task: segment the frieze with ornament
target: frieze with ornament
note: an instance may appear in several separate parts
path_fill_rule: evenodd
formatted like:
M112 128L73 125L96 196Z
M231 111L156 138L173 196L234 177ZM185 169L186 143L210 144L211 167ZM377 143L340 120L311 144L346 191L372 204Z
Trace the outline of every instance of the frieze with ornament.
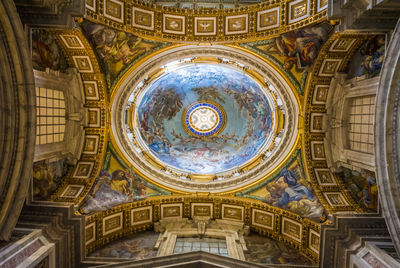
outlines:
M103 24L113 28L126 31L149 39L173 42L190 42L227 43L256 40L260 40L322 21L326 18L327 2L323 0L286 0L279 4L274 1L270 1L228 9L183 9L156 5L140 1L112 0L94 0L90 3L87 3L86 16L85 18L93 22Z

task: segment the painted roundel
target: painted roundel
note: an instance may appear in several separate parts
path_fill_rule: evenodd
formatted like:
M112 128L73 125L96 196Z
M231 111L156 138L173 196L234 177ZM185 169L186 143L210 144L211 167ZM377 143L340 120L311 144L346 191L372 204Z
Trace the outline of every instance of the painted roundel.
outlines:
M226 122L226 114L224 108L220 105L214 102L208 101L201 102L197 102L187 107L182 114L184 116L182 122L183 127L189 135L201 137L209 136L213 136L217 135L222 132L225 126Z
M134 143L140 145L141 150L163 165L167 169L178 173L201 174L214 174L233 171L244 165L259 155L260 151L265 150L266 144L272 140L274 124L272 105L265 89L249 75L238 68L221 64L199 63L186 63L166 70L160 75L149 82L135 97L134 128Z

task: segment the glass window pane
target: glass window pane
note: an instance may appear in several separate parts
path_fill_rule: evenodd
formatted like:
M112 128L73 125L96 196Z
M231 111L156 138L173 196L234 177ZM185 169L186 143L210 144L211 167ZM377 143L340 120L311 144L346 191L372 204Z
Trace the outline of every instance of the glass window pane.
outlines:
M221 243L220 241L219 246L221 248L226 248L227 246L225 241L225 243Z
M39 102L38 106L45 107L46 105L46 98L39 97Z
M53 135L47 135L47 143L53 143L54 142L53 139Z
M53 94L53 98L58 99L60 98L60 91L59 90L55 90Z
M47 107L49 108L54 107L53 99L48 98L47 101Z
M210 252L214 254L218 254L227 256L228 254L226 243L226 240L221 238L194 238L186 237L184 238L177 238L173 252L176 254L186 252L199 251Z
M53 98L53 90L49 89L46 89L46 97L49 98Z
M225 248L220 248L220 253L225 254L223 253L228 253L227 249Z

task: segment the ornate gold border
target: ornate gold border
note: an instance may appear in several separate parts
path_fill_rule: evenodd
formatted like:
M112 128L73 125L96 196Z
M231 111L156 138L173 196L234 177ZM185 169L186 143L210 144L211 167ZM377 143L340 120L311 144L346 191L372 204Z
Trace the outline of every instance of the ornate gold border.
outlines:
M106 151L107 141L107 134L106 125L107 115L106 111L108 104L106 92L106 84L103 73L91 46L79 28L72 30L47 30L56 36L57 43L60 47L67 61L71 67L77 67L75 59L83 57L88 60L91 67L91 70L80 70L80 76L84 87L86 81L96 81L97 98L87 97L84 88L83 93L85 97L85 106L87 111L92 110L98 111L98 125L89 125L85 127L85 138L97 136L96 153L83 151L77 164L65 177L63 181L54 194L50 197L51 201L68 202L78 204L83 201L90 190L95 180L98 175L103 164ZM88 177L84 176L73 177L76 170L80 163L86 163L90 163L92 167ZM79 41L80 47L70 47L64 36L75 37ZM67 191L72 186L82 186L77 195L71 196L67 196Z
M326 210L330 213L334 213L338 211L345 211L368 212L360 207L350 194L341 178L334 174L331 174L333 181L332 183L323 185L319 183L315 170L322 169L328 169L326 159L313 159L312 156L311 146L312 142L323 142L325 135L323 132L313 132L311 128L311 123L312 114L318 113L321 114L326 114L325 103L313 104L313 98L314 88L321 85L328 87L328 91L331 90L330 83L333 76L320 76L322 63L327 60L340 61L340 65L336 67L338 72L344 72L352 56L368 37L368 34L346 33L334 33L324 45L314 63L306 84L304 96L304 105L305 109L303 114L304 122L303 130L304 136L302 143L302 158L304 166L304 170L307 177L312 185L316 195ZM340 193L344 199L343 205L332 206L326 198L326 193ZM352 40L355 39L347 49L342 51L335 51L330 48L340 40Z
M183 9L171 7L167 7L138 0L133 1L129 0L113 0L121 5L122 18L113 18L105 13L104 8L93 9L93 7L87 8L85 18L90 21L132 33L148 39L160 41L195 43L232 43L242 41L254 41L272 37L322 21L326 19L327 7L317 8L319 0L307 0L308 4L306 8L306 15L295 21L290 21L290 15L293 8L292 4L296 0L282 0L278 3L275 1L267 1L257 4L241 6L237 8L225 9ZM197 35L195 31L195 18L200 16L205 17L215 18L216 22L216 35ZM279 9L276 19L278 23L277 27L265 29L257 29L259 23L257 13L270 10L275 8ZM153 14L152 19L152 23L155 29L147 29L141 26L135 25L132 14L135 7ZM184 18L182 27L186 31L183 33L165 32L164 17L169 15ZM233 16L246 16L247 28L245 31L238 31L238 33L226 31L228 18ZM96 8L102 6L103 0L94 0Z
M199 194L184 195L151 197L144 200L121 205L115 207L110 210L96 212L86 216L86 227L96 225L95 240L91 240L86 246L86 255L108 244L113 241L147 230L152 229L154 224L162 219L162 207L171 205L176 206L182 206L180 217L185 218L192 218L192 204L204 203L212 207L213 214L212 219L223 219L224 207L229 206L242 209L242 220L237 221L249 226L251 230L262 235L284 243L288 246L297 250L302 254L309 258L316 264L319 258L319 251L310 247L308 240L311 232L320 235L321 224L282 209L274 207L260 201L237 197L224 197L197 193ZM104 235L102 226L104 218L108 218L122 213L123 217L124 228L114 231L111 233ZM152 222L148 222L134 225L130 222L132 210L143 208L148 208L152 207ZM301 226L300 239L295 239L290 236L284 234L282 228L284 219L295 223ZM273 221L272 226L264 226L261 224L254 223L252 215L254 210L265 213L272 216Z
M302 133L302 122L301 118L302 110L302 99L298 94L294 86L290 81L283 73L280 69L268 60L253 52L245 48L234 45L228 45L226 46L243 51L256 57L272 67L284 80L290 88L297 101L296 105L298 106L299 112L298 131L295 142L290 151L278 165L265 176L245 186L242 186L232 190L216 193L218 195L233 194L244 190L257 184L282 167L298 147L300 138ZM111 91L110 103L112 103L116 93L116 89L120 87L125 79L146 60L156 56L161 53L177 47L181 47L184 45L178 45L169 47L153 53L129 69L119 80ZM166 186L151 179L138 170L132 165L132 169L152 183L162 188L172 192L183 194L189 194L188 192ZM242 68L245 73L254 79L263 86L269 90L269 89L262 76L253 70L247 70L246 68ZM260 163L262 155L260 157L256 157L245 165L240 168L246 171L253 169ZM115 140L114 134L110 130L109 133L113 146L120 156L126 163L130 163L119 148ZM214 175L201 175L191 174L191 179L197 179L202 182L209 181L215 177ZM162 170L165 166L149 154L145 154L147 158L158 167ZM206 57L203 58L196 58L194 62L207 62L214 63L219 62L218 59ZM160 75L160 71L155 71L154 75L152 74L147 81L154 79ZM275 130L275 135L279 132L276 128ZM108 122L109 126L111 130L111 122ZM279 127L279 124L275 124L275 128ZM274 98L275 103L273 104L277 105L276 101ZM278 118L274 118L276 121Z

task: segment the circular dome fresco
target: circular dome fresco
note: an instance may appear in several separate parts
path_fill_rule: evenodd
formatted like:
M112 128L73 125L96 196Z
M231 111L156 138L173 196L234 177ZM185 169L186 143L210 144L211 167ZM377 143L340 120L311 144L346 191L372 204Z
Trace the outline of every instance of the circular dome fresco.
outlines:
M165 72L160 76L152 81L148 85L138 96L135 102L136 110L133 117L137 139L143 150L148 152L159 161L175 171L197 174L216 174L238 169L260 153L272 138L274 119L271 102L274 101L268 90L264 89L250 76L237 68L225 64L187 63Z
M127 72L113 91L111 113L112 144L139 175L156 184L174 191L197 192L228 192L262 180L280 167L294 150L298 135L298 108L297 99L291 88L277 70L263 60L244 51L232 47L218 46L207 47L195 46L181 46L164 51L144 61Z

